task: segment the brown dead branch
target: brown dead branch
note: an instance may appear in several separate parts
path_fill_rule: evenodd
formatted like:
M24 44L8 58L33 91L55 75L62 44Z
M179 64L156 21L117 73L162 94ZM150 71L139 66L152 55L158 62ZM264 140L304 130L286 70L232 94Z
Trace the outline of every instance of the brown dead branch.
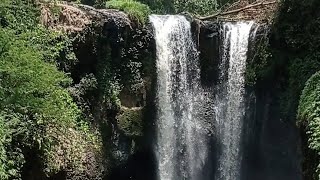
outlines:
M238 9L228 11L224 12L219 12L215 14L207 16L201 17L198 18L201 20L206 20L214 18L219 16L223 16L226 15L240 12L245 10L248 9L259 6L263 6L277 3L278 2L277 0L275 1L267 2L263 1L258 3L254 3Z

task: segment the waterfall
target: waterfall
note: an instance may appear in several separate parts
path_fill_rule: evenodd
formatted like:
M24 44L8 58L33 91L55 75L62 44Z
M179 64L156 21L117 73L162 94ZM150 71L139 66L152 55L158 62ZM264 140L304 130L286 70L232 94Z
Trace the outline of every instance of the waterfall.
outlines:
M240 22L234 23L228 22L223 24L223 28L222 30L223 34L222 55L219 67L220 71L219 78L219 84L216 88L215 108L216 114L216 121L218 133L217 134L221 149L220 149L218 165L218 171L216 179L221 180L240 180L241 148L241 136L244 113L245 113L244 96L245 91L244 86L245 81L244 77L250 32L253 22Z
M243 119L245 111L244 102L244 96L245 92L244 87L245 80L244 75L246 63L250 33L253 22L224 23L222 26L222 33L221 38L223 43L221 47L222 54L219 66L219 82L215 89L214 98L209 98L200 85L200 73L198 53L192 38L190 22L183 16L175 15L151 15L150 20L154 28L157 54L157 95L156 99L157 107L156 131L157 139L155 150L157 156L158 172L158 180L178 180L183 179L194 180L213 179L207 177L203 178L204 170L207 161L208 147L208 138L213 128L211 124L215 124L215 135L219 145L218 160L218 167L215 179L222 180L240 180L241 153L241 140ZM210 110L207 109L211 109L214 116L210 117Z
M157 53L157 125L157 135L156 152L158 164L158 180L180 180L184 179L197 180L201 179L201 171L205 163L207 155L207 144L206 140L208 125L205 125L205 121L202 115L204 104L206 97L200 87L200 73L198 53L195 45L192 39L190 22L183 16L175 15L151 15L150 20L154 27Z

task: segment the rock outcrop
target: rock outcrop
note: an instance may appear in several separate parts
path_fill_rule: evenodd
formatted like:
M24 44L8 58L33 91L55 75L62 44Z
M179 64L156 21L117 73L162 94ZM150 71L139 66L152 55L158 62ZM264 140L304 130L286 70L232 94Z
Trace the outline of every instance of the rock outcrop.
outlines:
M55 4L41 4L41 23L47 28L67 35L73 39L72 44L72 48L77 58L77 62L70 68L70 75L74 82L73 92L77 103L84 110L86 118L91 121L93 126L100 129L107 157L108 166L111 170L110 178L119 179L120 176L127 177L137 176L136 178L142 179L145 178L149 179L143 169L137 171L137 168L147 167L154 167L147 164L152 162L152 156L151 143L147 143L148 133L152 128L146 128L152 125L151 119L147 117L150 110L146 110L152 100L152 96L151 83L153 79L155 54L151 27L147 25L139 25L130 20L126 13L113 9L98 9L85 5L64 2L60 2ZM150 159L150 161L144 161L144 159Z

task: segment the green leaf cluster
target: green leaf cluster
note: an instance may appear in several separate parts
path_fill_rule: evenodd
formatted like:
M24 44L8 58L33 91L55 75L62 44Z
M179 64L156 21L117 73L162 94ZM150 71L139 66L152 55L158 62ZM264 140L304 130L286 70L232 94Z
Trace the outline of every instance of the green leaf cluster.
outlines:
M308 80L304 89L301 96L298 111L298 117L299 121L297 122L301 125L304 125L307 129L308 140L309 148L313 150L317 153L318 156L320 156L320 71L315 74ZM320 179L320 164L318 164L318 166L316 170L316 175L315 179Z
M232 0L138 0L148 5L152 10L153 13L160 14L174 14L184 12L188 12L195 15L208 15L213 13L223 6L228 3L232 3L234 1Z
M187 12L197 15L207 15L212 14L217 11L218 7L217 1L215 0L174 0L174 4L175 10L177 13L188 11Z
M40 12L37 8L36 2L33 0L0 0L0 26L15 29L16 32L22 32L26 30L27 29L34 29L34 25L35 25L39 22L39 18Z
M60 171L65 171L84 175L89 166L97 166L97 164L89 164L87 158L88 153L94 154L94 157L102 157L101 144L99 133L91 129L88 123L84 120L81 111L71 96L69 91L72 81L62 70L68 71L77 60L73 52L71 39L64 34L50 31L38 24L39 20L40 9L34 1L28 1L18 0L10 1L0 0L0 101L0 179L21 179L22 169L26 169L26 152L34 151L41 162L39 171L49 176ZM96 159L95 163L99 164L102 160Z
M117 9L123 11L127 13L131 19L135 20L140 24L144 24L147 22L148 18L148 17L151 13L149 6L137 1L133 0L111 0L106 2L106 8L115 9Z
M139 108L130 108L122 107L120 112L117 118L117 122L118 126L122 132L123 131L127 136L142 136L143 132L143 126L142 122L143 116L143 109Z

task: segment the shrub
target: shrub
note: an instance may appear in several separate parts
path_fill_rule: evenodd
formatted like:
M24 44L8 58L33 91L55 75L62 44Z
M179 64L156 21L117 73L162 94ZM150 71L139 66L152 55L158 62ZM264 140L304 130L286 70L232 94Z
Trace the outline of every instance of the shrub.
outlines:
M20 17L15 17L7 11L3 17L8 23L4 28L0 26L0 160L0 179L21 179L21 172L26 160L23 154L31 150L40 158L43 164L42 171L48 175L62 171L72 171L72 173L86 173L85 169L95 169L90 166L96 167L101 164L101 150L102 144L99 138L99 134L91 130L87 124L81 117L81 112L71 97L67 89L71 85L72 81L64 72L58 70L56 66L73 59L66 59L64 62L55 60L61 57L61 51L68 52L67 48L70 46L70 41L66 42L64 38L59 34L50 32L37 24L29 25L21 26L17 29ZM91 159L98 160L94 162L86 162L89 154ZM17 20L12 20L7 17L12 17ZM35 22L30 21L31 24Z
M131 108L121 107L121 111L117 118L117 122L120 129L121 130L128 136L142 136L143 127L142 122L143 119L142 114L143 110L140 108Z
M301 96L298 111L298 119L299 119L298 123L303 126L306 127L307 131L309 148L313 150L317 153L318 157L320 154L320 71L315 74L308 80L304 89ZM318 164L317 168L315 173L316 173L317 178L315 179L320 179L320 164Z
M160 14L173 14L177 13L186 12L186 11L196 15L207 15L215 12L218 8L219 5L219 9L220 8L227 3L231 3L234 1L230 0L226 0L229 2L225 2L222 0L172 0L139 0L139 1L149 5L149 6L152 10L153 13Z
M148 18L148 17L151 13L150 7L142 3L132 0L112 0L106 2L106 6L107 8L116 9L126 12L129 16L131 18L137 21L138 21L139 24L144 24L147 22Z
M13 140L17 138L22 132L26 132L26 126L18 126L23 123L21 123L21 119L23 119L23 116L10 112L2 111L0 113L0 179L6 180L14 177L15 179L21 178L20 170L25 162L23 157L22 150L18 147L12 146Z
M200 15L208 15L215 12L217 10L218 6L216 0L174 0L174 5L177 13L184 12L182 11L187 11L193 14Z

